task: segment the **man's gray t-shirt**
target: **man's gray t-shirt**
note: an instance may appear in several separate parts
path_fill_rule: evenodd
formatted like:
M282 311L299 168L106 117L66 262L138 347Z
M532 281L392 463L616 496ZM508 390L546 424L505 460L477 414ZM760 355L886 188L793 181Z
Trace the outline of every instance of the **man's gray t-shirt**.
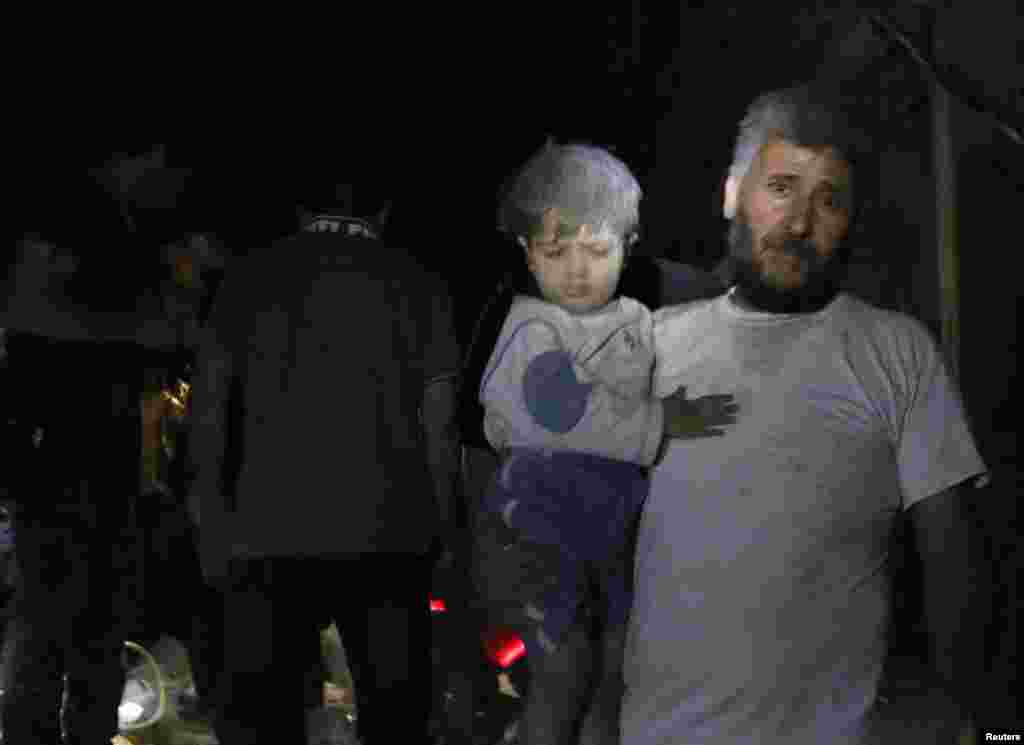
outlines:
M788 316L742 311L729 295L659 312L656 332L658 358L653 393L662 397L685 385L689 397L733 393L740 410L737 422L723 437L673 441L652 473L651 489L640 527L636 561L636 594L625 655L624 745L863 743L862 725L874 701L884 656L884 634L888 618L887 547L895 515L918 501L985 471L966 424L961 400L926 329L916 321L842 294L820 313Z

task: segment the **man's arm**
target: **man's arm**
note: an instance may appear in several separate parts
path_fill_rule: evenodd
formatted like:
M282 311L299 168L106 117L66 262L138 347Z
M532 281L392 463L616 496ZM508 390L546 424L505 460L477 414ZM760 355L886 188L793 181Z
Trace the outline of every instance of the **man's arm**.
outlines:
M190 416L191 420L190 456L194 479L188 491L188 509L199 530L200 556L205 576L210 580L218 580L226 576L230 552L230 539L226 532L227 520L227 508L225 490L228 437L228 414L232 391L232 382L237 373L233 356L214 330L208 329L197 354L196 373L193 381Z
M922 568L924 616L934 665L943 682L967 713L975 717L983 701L984 639L991 597L988 575L977 530L970 509L972 480L968 481L922 500L911 507L909 513Z
M458 374L461 358L456 332L453 298L448 283L438 275L431 274L423 277L425 302L421 307L424 335L421 342L423 372L425 376L422 403L419 413L425 448L425 455L432 482L440 528L440 537L444 550L460 553L460 537L466 532L462 524L459 485L459 451L457 417L457 394Z
M446 549L457 550L458 537L465 533L459 502L458 478L459 472L459 449L456 419L456 403L457 375L447 374L429 380L425 387L421 417L425 440L427 461L429 466L441 522L442 538Z
M231 374L230 359L224 350L209 340L204 340L197 355L195 376L192 384L191 407L191 441L190 445L191 467L194 477L189 496L189 510L198 525L201 521L201 516L212 494L220 494L223 477L224 454L226 447L227 407L227 396Z

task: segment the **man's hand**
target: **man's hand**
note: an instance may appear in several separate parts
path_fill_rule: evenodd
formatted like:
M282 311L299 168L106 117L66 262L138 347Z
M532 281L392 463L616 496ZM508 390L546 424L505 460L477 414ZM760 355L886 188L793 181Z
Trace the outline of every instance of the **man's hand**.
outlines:
M681 388L664 400L664 429L666 437L681 439L692 439L725 435L724 427L735 424L738 407L734 402L734 396L729 394L710 395L687 400L685 388Z
M982 742L982 736L976 725L972 721L968 721L962 725L956 745L977 745Z

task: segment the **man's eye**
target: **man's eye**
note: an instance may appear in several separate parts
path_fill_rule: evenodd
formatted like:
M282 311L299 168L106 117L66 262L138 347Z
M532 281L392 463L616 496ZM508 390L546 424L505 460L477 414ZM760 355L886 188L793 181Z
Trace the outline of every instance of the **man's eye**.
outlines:
M788 195L791 191L791 185L785 182L770 182L768 185L768 189L774 196L783 197Z
M596 257L601 258L607 257L610 253L610 248L606 246L593 246L589 248L589 252Z

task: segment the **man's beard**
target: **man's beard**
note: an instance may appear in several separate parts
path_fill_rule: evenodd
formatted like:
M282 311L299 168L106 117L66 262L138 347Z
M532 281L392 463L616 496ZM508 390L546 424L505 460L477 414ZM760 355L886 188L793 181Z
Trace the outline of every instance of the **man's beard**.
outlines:
M804 278L801 286L789 288L780 287L764 276L755 259L753 232L740 213L732 222L728 232L729 254L727 261L732 280L743 300L754 309L762 312L782 314L810 313L819 311L828 305L840 291L846 263L841 245L830 258L823 259L809 240L794 238L773 241L776 250L799 259L804 267Z

